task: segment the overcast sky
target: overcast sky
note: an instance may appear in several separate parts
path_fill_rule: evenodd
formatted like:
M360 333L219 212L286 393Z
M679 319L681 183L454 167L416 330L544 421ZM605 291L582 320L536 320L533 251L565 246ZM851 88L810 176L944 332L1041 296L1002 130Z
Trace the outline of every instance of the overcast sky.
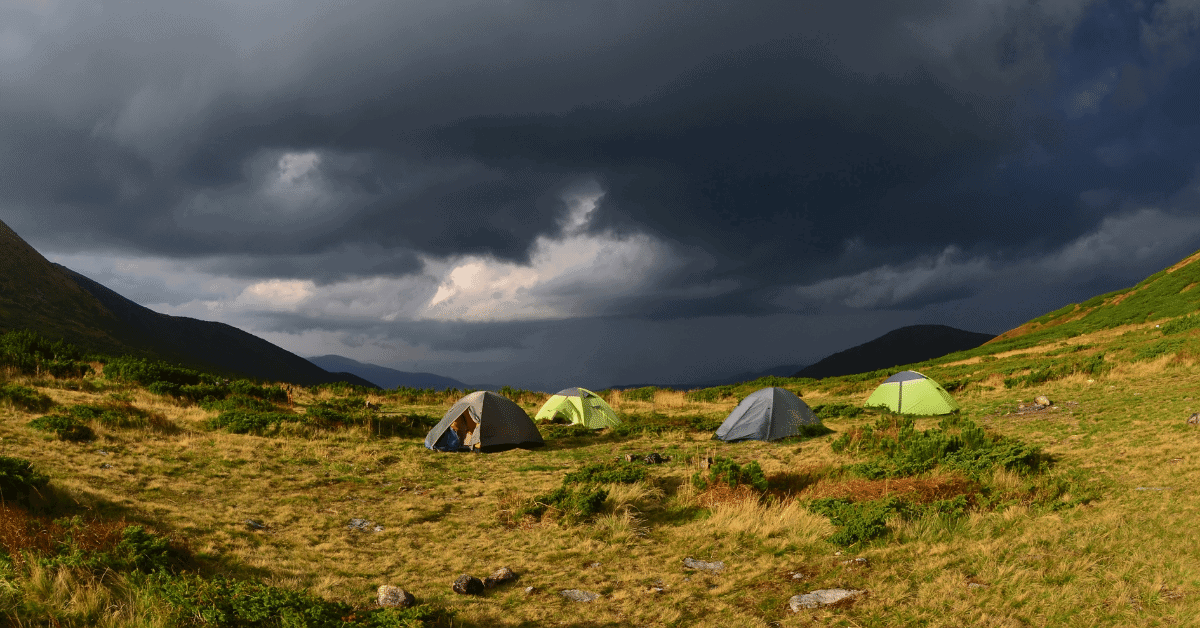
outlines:
M336 354L405 370L431 371L463 380L541 388L694 381L783 364L804 364L909 323L937 323L996 334L1061 305L1128 285L1200 248L1200 5L1193 0L1088 2L1072 0L814 2L733 0L312 0L0 0L0 219L49 257L157 311L231 323L301 355Z

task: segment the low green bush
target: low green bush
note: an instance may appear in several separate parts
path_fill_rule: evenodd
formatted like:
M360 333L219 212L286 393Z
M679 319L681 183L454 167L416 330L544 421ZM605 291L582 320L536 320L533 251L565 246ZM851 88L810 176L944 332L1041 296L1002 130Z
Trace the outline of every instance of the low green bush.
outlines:
M262 435L278 431L284 423L295 423L301 419L300 415L281 412L258 412L242 410L232 410L220 414L216 417L208 420L206 424L211 429L221 429L236 434L251 434Z
M608 495L608 491L597 487L588 486L573 488L564 485L548 493L537 496L516 510L515 515L518 519L529 515L539 520L548 514L553 514L568 522L574 522L586 519L599 512Z
M6 501L25 502L31 490L35 491L45 487L49 482L49 477L35 469L31 461L20 458L0 455L0 493Z
M82 361L84 357L79 349L64 341L51 341L35 332L27 330L15 330L0 335L0 366L7 366L27 375L41 375L48 374L57 378L68 377L82 377L91 371L90 365Z
M734 396L735 385L725 385L723 386L712 387L686 392L685 399L692 402L714 402Z
M626 401L640 401L649 402L653 401L656 392L659 388L652 386L625 390L621 391L621 398Z
M33 388L16 384L2 383L0 387L0 401L19 409L34 412L44 412L55 404L49 397Z
M748 485L760 492L766 492L768 488L768 482L759 464L755 460L744 466L738 464L731 459L723 457L717 457L707 470L698 471L693 475L692 482L698 489L703 490L719 485L726 485L730 487L735 487L739 485Z
M80 442L95 440L95 434L93 430L74 417L61 415L47 415L33 419L27 425L32 428L41 431L53 432L60 440Z
M829 517L831 522L840 529L828 539L832 543L843 546L849 546L866 542L884 535L887 531L887 520L894 516L909 520L930 516L957 518L965 515L970 505L965 495L959 495L949 499L939 500L926 504L909 502L894 496L860 502L855 502L842 498L826 498L812 500L808 505L809 510L817 514Z
M846 432L830 445L834 453L867 454L876 459L848 466L846 470L869 479L880 479L888 477L908 477L939 467L961 471L973 477L984 475L999 467L1022 474L1038 473L1048 464L1048 460L1038 448L1015 439L990 435L969 420L959 418L942 420L940 428L921 431L915 430L913 417L884 414L874 425ZM948 431L956 427L959 433L953 434Z
M647 476L647 469L645 465L636 463L597 463L587 465L575 471L569 472L563 479L564 486L570 484L616 484L621 483L628 484L644 480Z
M865 413L865 409L857 405L842 403L835 403L831 404L819 404L811 408L815 416L821 419L844 418L852 418L860 416Z

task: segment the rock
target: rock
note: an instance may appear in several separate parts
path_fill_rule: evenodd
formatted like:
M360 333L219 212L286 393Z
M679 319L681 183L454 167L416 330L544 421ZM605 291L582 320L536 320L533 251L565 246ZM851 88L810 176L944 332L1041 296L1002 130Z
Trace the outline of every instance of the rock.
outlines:
M638 454L634 454L625 454L624 458L625 462L630 463L634 462L640 458Z
M1040 395L1035 398L1034 403L1043 406L1049 406L1053 404L1050 399L1044 395Z
M709 571L714 573L718 573L724 570L726 564L722 561L709 562L696 560L689 557L684 559L683 564L685 568L698 570Z
M700 469L704 470L709 469L714 462L713 457L701 457L699 463Z
M377 591L377 601L380 606L406 608L413 606L416 602L414 596L410 593L401 588L389 585L380 585Z
M596 562L592 562L585 565L586 568L591 568L593 569L598 568L602 566L602 563L601 563L597 561Z
M864 557L859 557L850 560L841 561L840 565L850 566L865 567L869 565L869 560Z
M531 586L529 586L524 589L525 594L530 594L534 593L535 589L535 587Z
M347 525L347 529L352 531L371 532L380 532L384 530L383 526L377 525L374 522L359 518L352 518Z
M971 589L987 588L988 585L974 582L971 582L966 586Z
M580 602L592 602L600 597L598 594L587 591L575 589L569 589L560 591L562 596L573 601Z
M664 462L664 460L661 455L655 452L653 452L644 457L645 463L650 464L660 464Z
M492 588L496 586L510 581L516 579L517 575L508 567L501 567L494 572L489 576L483 580L484 588Z
M101 469L111 469L112 465L108 463L102 463L100 466Z
M484 590L484 583L479 579L470 575L462 574L452 583L452 588L454 592L465 595L481 595Z
M865 594L865 591L859 590L835 589L822 589L794 596L789 601L789 606L793 612L798 612L802 609L814 609L856 599Z
M259 530L264 530L268 527L261 522L251 519L247 519L245 522L246 526L252 529Z
M1200 413L1193 413L1187 420L1188 425L1196 426L1200 426Z

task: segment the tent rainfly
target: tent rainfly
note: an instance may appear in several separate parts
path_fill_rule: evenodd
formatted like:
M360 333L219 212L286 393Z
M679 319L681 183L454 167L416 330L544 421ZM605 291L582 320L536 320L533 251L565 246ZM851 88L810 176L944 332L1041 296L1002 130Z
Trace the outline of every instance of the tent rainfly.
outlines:
M604 400L593 392L579 387L573 387L558 392L551 396L535 416L535 420L554 420L557 416L572 423L595 429L614 427L620 424L615 412Z
M935 381L920 373L909 370L894 374L878 386L864 404L868 407L884 407L901 414L935 415L952 413L960 408L959 404Z
M820 420L815 416L805 402L793 393L785 389L776 387L769 387L755 391L742 400L716 431L714 438L725 441L762 440L767 441L780 439L799 434L799 426L820 424Z
M498 394L488 391L478 391L463 397L446 413L441 421L428 432L424 442L427 448L443 451L494 451L518 447L540 446L544 444L543 438L525 411L512 401Z

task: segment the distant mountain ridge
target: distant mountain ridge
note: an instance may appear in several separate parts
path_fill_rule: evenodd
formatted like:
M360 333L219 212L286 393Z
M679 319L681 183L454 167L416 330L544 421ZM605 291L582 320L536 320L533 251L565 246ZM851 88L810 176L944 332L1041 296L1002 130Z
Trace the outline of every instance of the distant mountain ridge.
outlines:
M991 334L966 331L943 325L914 325L899 328L870 341L831 355L794 373L793 377L821 378L861 373L925 361L945 355L977 347L997 337Z
M383 389L392 389L402 386L413 388L430 388L441 390L452 388L463 390L469 388L467 384L455 379L431 373L417 372L407 372L368 363L364 363L342 356L332 354L307 358L310 362L326 370L350 373L369 381Z
M266 380L308 385L323 383L344 382L373 387L373 383L348 373L331 373L292 353L256 336L226 324L161 314L144 307L78 273L49 261L0 221L0 331L29 329L53 340L62 339L89 352L161 359L191 367Z

